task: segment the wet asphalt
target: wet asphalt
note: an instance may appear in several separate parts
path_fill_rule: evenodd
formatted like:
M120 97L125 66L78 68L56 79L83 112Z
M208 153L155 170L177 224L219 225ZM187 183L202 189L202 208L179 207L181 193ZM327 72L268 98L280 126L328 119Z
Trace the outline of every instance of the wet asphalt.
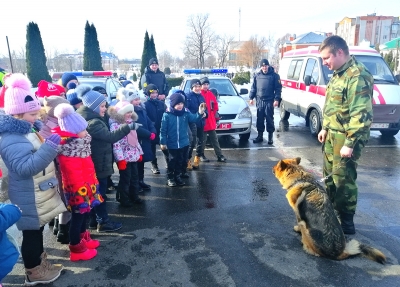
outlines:
M218 163L211 147L207 146L205 155L210 159L210 163L202 163L199 170L191 172L186 186L173 188L166 187L165 164L159 151L158 156L161 174L154 176L146 163L145 181L152 186L152 190L141 194L146 203L129 208L121 208L115 200L115 192L109 194L108 208L112 219L124 223L119 233L103 234L92 232L92 236L101 241L97 257L89 261L69 262L68 246L57 243L51 229L45 226L45 247L51 260L64 265L65 269L59 279L48 286L72 287L77 286L296 286L400 286L400 235L399 164L400 160L399 135L390 139L383 139L378 132L372 132L371 138L358 167L360 193L357 213L355 219L357 234L348 238L355 238L384 252L388 258L388 264L382 265L358 256L341 262L307 255L302 249L299 235L293 231L295 217L285 198L285 193L271 171L273 166L280 158L301 156L303 165L317 177L321 177L322 156L320 143L309 134L302 119L291 117L288 123L279 123L279 114L275 115L277 129L272 147L264 143L240 142L238 137L221 137L220 142L224 156L228 159L226 163ZM3 281L3 286L23 286L23 267L21 260ZM21 241L20 233L13 226L12 233ZM115 174L112 179L117 182L119 177ZM253 130L251 139L257 135Z

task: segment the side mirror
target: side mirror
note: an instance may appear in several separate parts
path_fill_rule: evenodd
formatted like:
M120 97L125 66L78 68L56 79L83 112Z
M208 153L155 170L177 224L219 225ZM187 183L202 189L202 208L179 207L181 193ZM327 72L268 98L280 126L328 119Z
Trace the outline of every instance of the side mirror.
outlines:
M309 75L305 76L304 81L306 86L310 86L311 84L311 77L312 76Z
M247 94L248 94L248 89L242 88L240 90L240 95Z

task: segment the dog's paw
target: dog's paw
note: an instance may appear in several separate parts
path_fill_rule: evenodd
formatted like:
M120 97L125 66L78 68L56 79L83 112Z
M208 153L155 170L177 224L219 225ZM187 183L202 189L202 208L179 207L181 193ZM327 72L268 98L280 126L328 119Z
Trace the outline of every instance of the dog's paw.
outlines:
M294 231L300 233L301 233L300 227L297 225L296 224L293 228Z

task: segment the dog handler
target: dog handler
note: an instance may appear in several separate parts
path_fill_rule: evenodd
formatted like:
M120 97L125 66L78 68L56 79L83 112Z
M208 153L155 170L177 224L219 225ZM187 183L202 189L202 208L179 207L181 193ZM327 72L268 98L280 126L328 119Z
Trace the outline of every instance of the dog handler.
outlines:
M334 71L326 90L326 99L323 111L323 122L322 129L318 135L318 140L324 144L323 148L324 156L323 160L324 176L328 177L325 182L328 195L335 209L340 215L342 229L345 234L355 234L355 229L353 219L356 209L358 193L358 188L356 183L357 173L357 162L361 155L362 150L369 138L373 114L372 110L373 78L365 66L358 62L354 57L349 55L349 49L344 39L336 35L326 38L320 46L319 51L324 65Z

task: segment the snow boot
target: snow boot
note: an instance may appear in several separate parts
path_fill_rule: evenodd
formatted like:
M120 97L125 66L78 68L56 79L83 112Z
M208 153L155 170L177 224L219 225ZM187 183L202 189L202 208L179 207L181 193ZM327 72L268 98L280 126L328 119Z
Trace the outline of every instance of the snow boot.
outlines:
M85 260L89 260L93 258L97 255L97 250L95 249L89 249L87 248L85 239L82 239L81 242L75 245L69 245L70 253L70 260L73 261Z

